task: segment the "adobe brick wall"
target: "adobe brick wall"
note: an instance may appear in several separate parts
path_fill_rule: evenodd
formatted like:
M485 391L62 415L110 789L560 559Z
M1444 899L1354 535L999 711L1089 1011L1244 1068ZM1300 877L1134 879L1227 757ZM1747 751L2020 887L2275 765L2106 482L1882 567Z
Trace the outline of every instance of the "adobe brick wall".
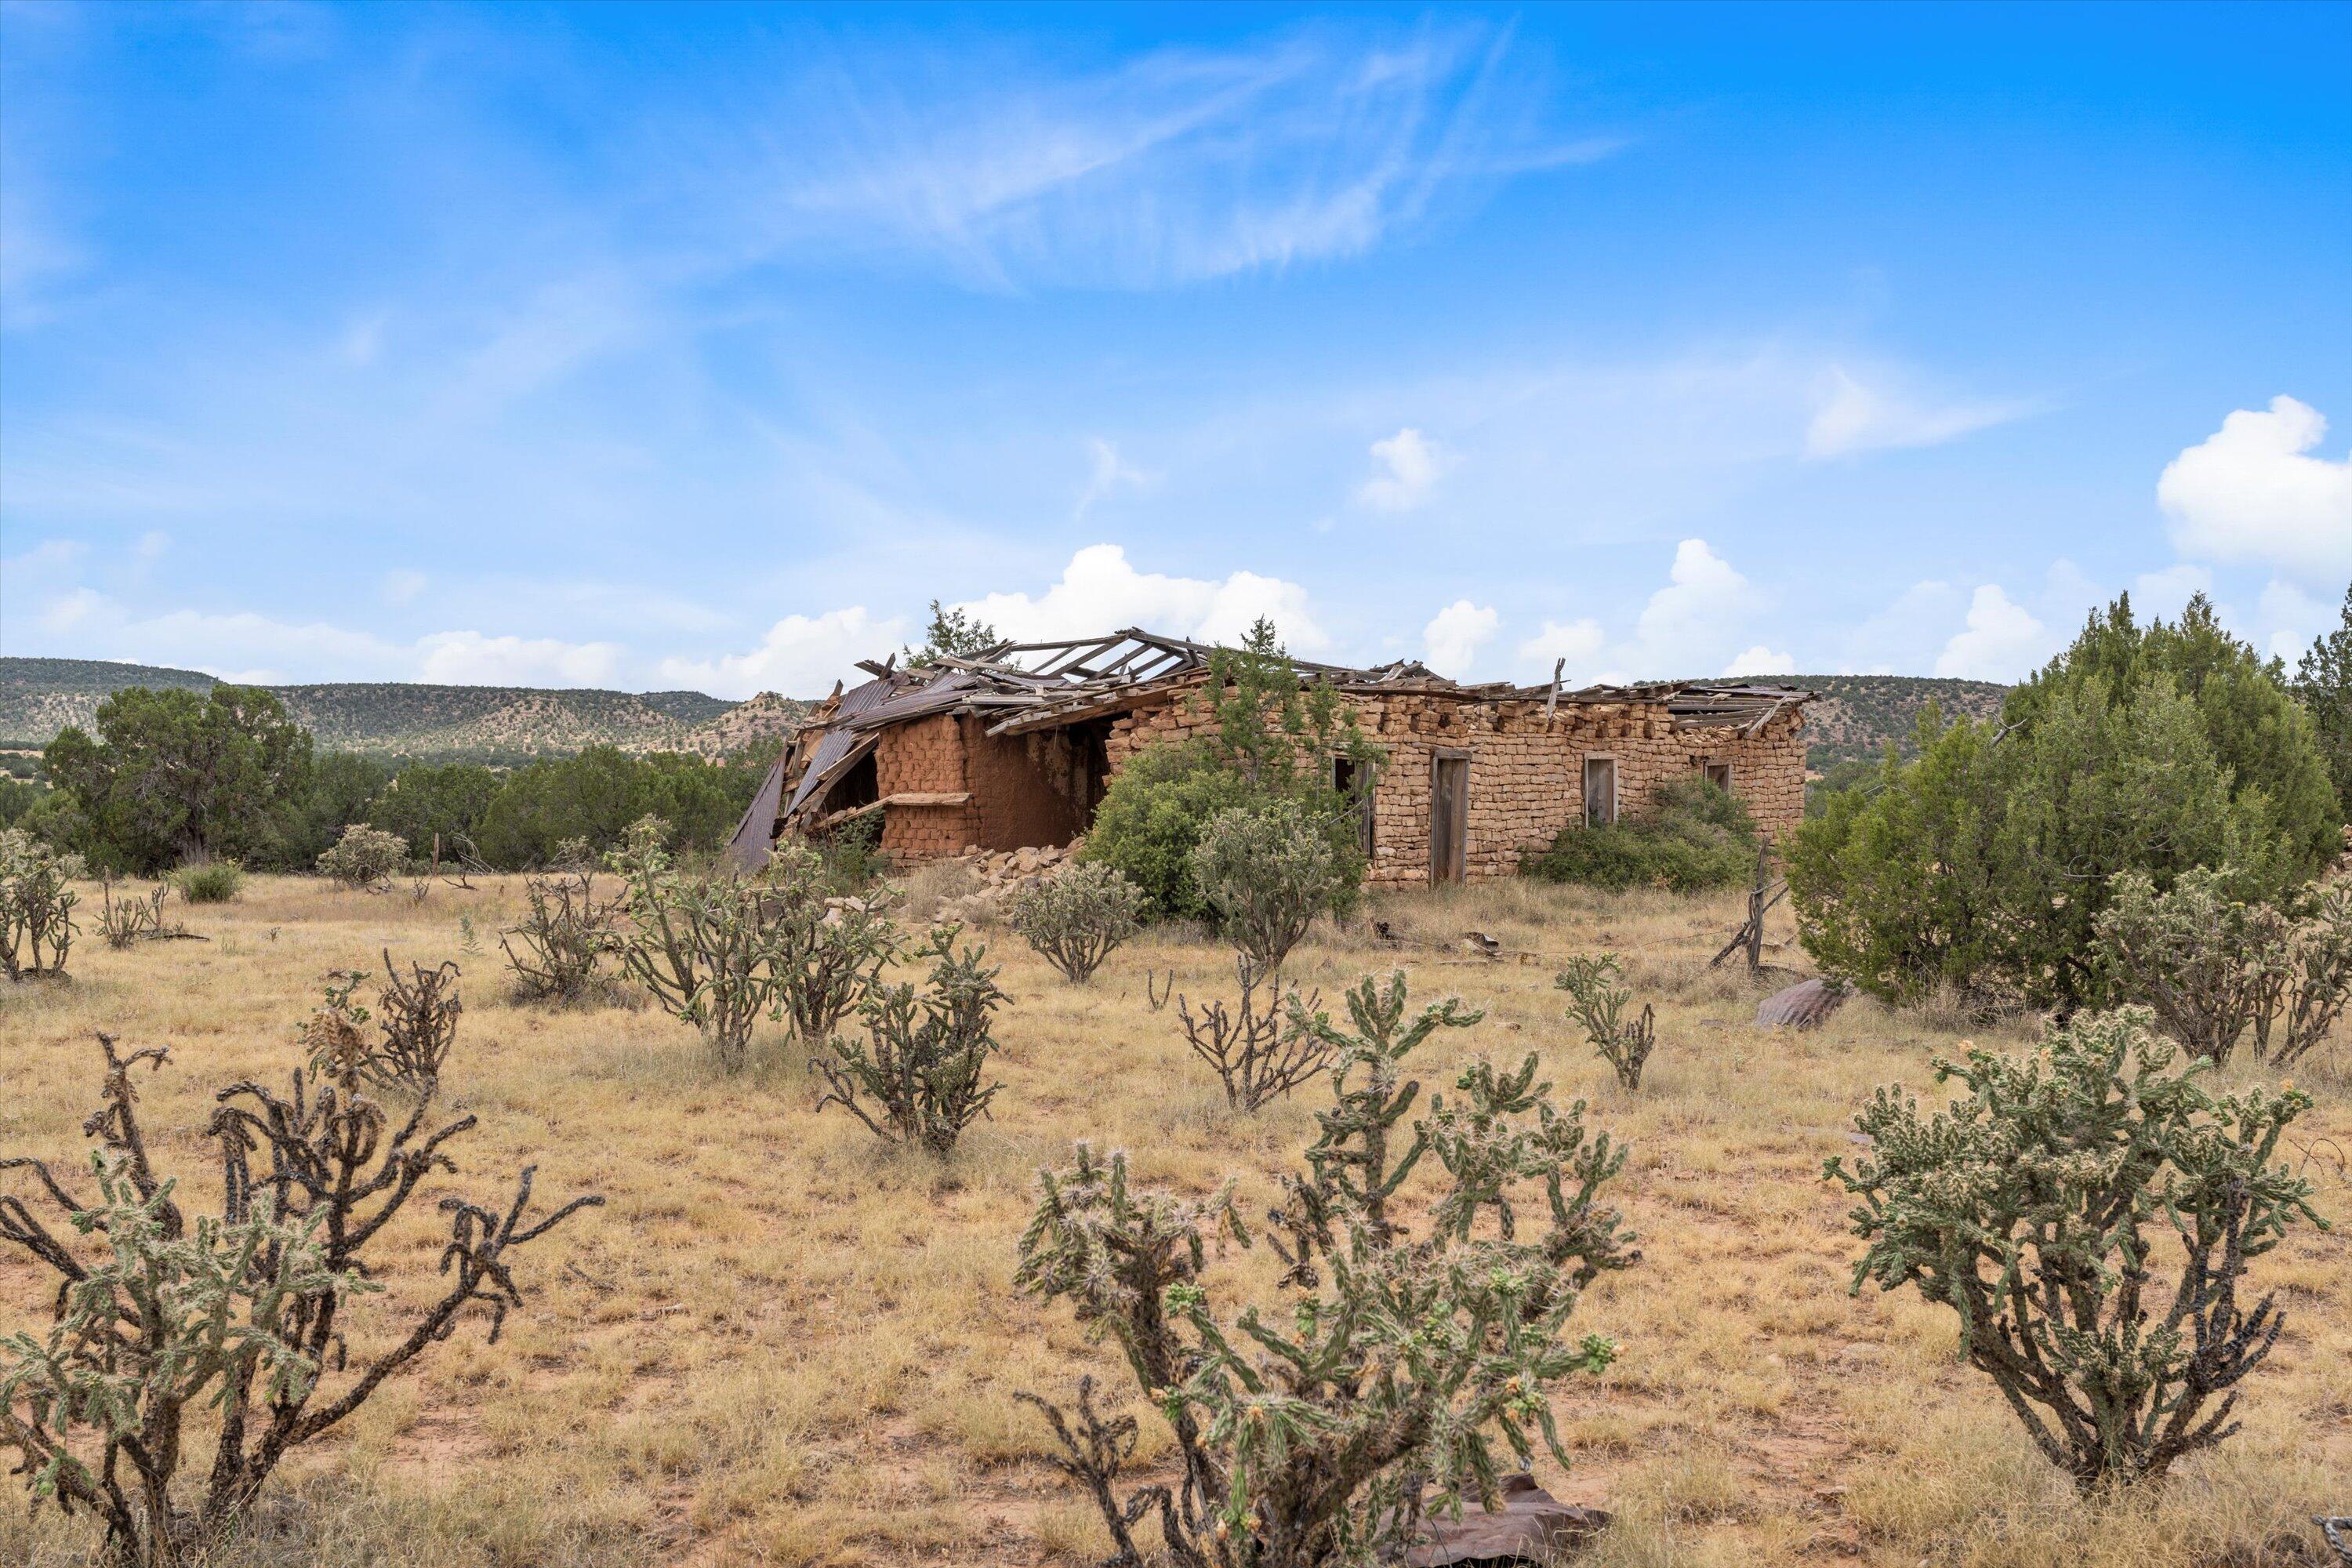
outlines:
M875 751L877 793L883 797L903 793L957 793L968 790L965 746L959 718L943 713L889 727L880 732ZM886 806L879 848L902 861L953 856L979 841L980 819L975 804L954 806Z
M1477 702L1425 695L1354 695L1347 698L1364 731L1389 752L1374 797L1374 850L1370 883L1411 886L1429 879L1432 768L1439 750L1469 752L1465 876L1475 879L1516 874L1523 852L1547 845L1559 829L1581 819L1584 761L1591 755L1616 759L1620 811L1631 816L1649 808L1660 784L1695 773L1703 761L1729 761L1735 790L1761 826L1781 842L1803 817L1804 760L1801 712L1785 713L1757 735L1744 737L1727 728L1677 731L1664 702L1565 706L1547 726L1540 701ZM1145 745L1188 739L1202 728L1196 703L1181 699L1135 710L1114 722L1108 750L1113 773Z

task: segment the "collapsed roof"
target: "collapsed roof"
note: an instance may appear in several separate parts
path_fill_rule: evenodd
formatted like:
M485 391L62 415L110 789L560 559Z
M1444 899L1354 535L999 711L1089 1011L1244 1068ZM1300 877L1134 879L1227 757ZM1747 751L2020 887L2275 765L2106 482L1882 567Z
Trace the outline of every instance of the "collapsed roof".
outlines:
M881 731L897 723L943 713L982 717L990 735L1045 731L1142 706L1206 677L1216 646L1129 627L1102 637L1041 642L1003 642L970 657L938 655L923 665L899 668L895 660L859 663L873 679L845 692L839 689L812 715L800 742L781 757L735 836L742 841L757 824L764 854L766 827L801 816L871 752ZM1664 701L1678 729L1730 728L1752 734L1780 713L1812 698L1810 692L1768 685L1692 682L1601 685L1563 691L1555 681L1528 688L1505 682L1467 685L1436 675L1416 660L1359 668L1292 660L1303 682L1326 682L1350 693L1418 695L1473 701L1540 701L1548 706Z

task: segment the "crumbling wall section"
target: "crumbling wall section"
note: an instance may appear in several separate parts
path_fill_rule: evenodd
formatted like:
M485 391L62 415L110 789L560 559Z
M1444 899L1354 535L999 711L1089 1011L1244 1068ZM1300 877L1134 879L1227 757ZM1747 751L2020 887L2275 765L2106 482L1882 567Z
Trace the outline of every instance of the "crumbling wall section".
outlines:
M875 751L877 793L886 801L897 794L954 795L969 793L966 748L960 719L943 713L889 726L880 731ZM919 860L955 855L979 842L980 816L975 805L969 800L958 805L886 805L879 848L899 860Z
M1050 731L1022 735L987 735L985 719L973 715L961 720L967 784L973 795L974 846L994 851L1066 844L1084 834L1090 806L1084 755L1075 736L1068 731Z

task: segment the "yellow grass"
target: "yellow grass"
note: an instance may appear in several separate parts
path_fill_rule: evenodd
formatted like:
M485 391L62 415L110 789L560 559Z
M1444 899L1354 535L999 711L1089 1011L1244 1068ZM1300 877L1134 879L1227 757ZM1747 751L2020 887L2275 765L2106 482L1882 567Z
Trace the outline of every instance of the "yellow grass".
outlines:
M494 930L520 903L517 882L408 897L341 894L310 880L255 878L238 904L182 911L211 942L75 951L75 983L0 994L0 1149L79 1169L100 1027L173 1056L141 1090L159 1159L207 1187L197 1137L215 1089L242 1076L285 1074L291 1034L331 967L460 957L467 1010L446 1087L453 1110L480 1118L444 1188L501 1196L520 1163L537 1163L543 1201L593 1190L609 1198L526 1257L530 1304L494 1347L470 1324L285 1475L247 1564L1076 1563L1101 1548L1098 1527L1041 1460L1040 1429L1013 1391L1066 1395L1079 1369L1112 1370L1067 1317L1007 1289L1034 1171L1082 1136L1129 1150L1141 1176L1198 1189L1237 1169L1256 1209L1307 1138L1320 1085L1255 1119L1235 1119L1143 988L1152 968L1198 994L1231 982L1223 954L1202 942L1145 942L1116 954L1092 986L1076 990L1001 935L1011 1010L996 1112L948 1166L889 1153L847 1117L818 1114L802 1053L772 1036L739 1079L709 1069L690 1030L651 1010L548 1011L507 1003ZM1432 942L1474 927L1536 954L1614 947L1661 1014L1649 1084L1629 1097L1562 1024L1548 966L1419 950L1405 957L1417 997L1456 992L1488 1012L1480 1028L1433 1044L1421 1076L1442 1082L1456 1054L1541 1052L1549 1076L1634 1150L1619 1191L1645 1257L1591 1293L1579 1323L1622 1342L1618 1366L1560 1401L1574 1468L1539 1472L1559 1495L1620 1513L1591 1561L1604 1565L1856 1563L2178 1568L2295 1562L2312 1512L2352 1504L2352 1280L2344 1237L2303 1233L2260 1266L2289 1309L2287 1336L2248 1389L2244 1431L2156 1494L2088 1508L2039 1459L1993 1392L1957 1360L1953 1321L1907 1297L1851 1296L1843 1200L1817 1177L1871 1087L1892 1079L1928 1091L1927 1060L1960 1037L1957 1022L1854 1005L1813 1037L1757 1034L1749 983L1704 963L1736 921L1736 900L1612 897L1507 884L1388 900L1374 912ZM2302 1075L2323 1101L2301 1130L2328 1215L2352 1221L2337 1150L2352 1147L2342 1047ZM80 1563L90 1537L13 1505L0 1511L0 1562ZM1396 955L1329 931L1292 966L1328 995ZM435 1215L424 1201L395 1241L390 1307L431 1289ZM16 1258L0 1264L0 1332L45 1322L47 1284ZM1241 1281L1267 1276L1253 1253L1219 1265ZM488 951L458 952L462 913Z

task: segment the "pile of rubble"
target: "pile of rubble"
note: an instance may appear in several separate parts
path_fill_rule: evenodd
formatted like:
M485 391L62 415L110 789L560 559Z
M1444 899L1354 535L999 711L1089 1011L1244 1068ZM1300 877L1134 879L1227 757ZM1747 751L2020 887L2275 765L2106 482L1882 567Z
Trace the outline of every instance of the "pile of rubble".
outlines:
M971 850L934 864L962 870L959 882L968 881L971 889L948 899L940 908L940 918L972 924L998 923L1004 919L1013 895L1047 883L1076 858L1078 842L1065 846L1033 847L1009 851Z

